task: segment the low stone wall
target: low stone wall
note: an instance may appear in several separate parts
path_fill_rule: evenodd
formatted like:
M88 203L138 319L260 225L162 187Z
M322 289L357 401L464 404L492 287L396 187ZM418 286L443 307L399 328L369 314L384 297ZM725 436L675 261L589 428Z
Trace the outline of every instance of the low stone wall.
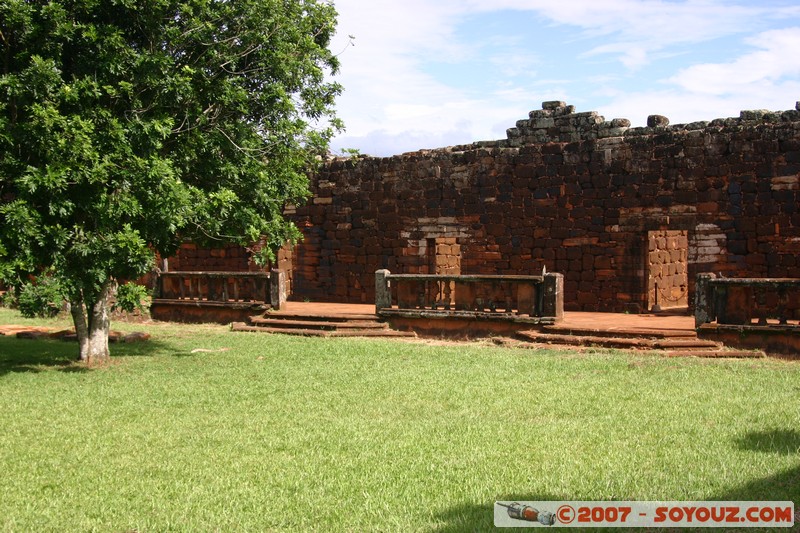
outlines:
M274 270L269 273L261 272L178 271L158 273L155 280L150 313L153 319L178 322L206 322L227 323L246 320L250 317L264 312L269 309L280 310L285 302L288 293L286 272Z
M254 243L249 249L238 245L229 245L218 248L205 248L190 242L182 244L174 256L167 258L165 271L174 272L268 272L272 270L279 270L287 273L287 290L291 291L291 284L293 265L293 247L287 246L278 251L275 263L261 267L254 262L252 250L257 249L259 245ZM150 287L154 286L155 278L140 280L142 284ZM159 261L160 267L164 267L163 262Z
M750 349L759 349L771 354L783 354L796 358L800 352L800 279L794 278L719 278L712 273L705 273L698 276L696 288L695 322L699 338L720 342L728 346Z

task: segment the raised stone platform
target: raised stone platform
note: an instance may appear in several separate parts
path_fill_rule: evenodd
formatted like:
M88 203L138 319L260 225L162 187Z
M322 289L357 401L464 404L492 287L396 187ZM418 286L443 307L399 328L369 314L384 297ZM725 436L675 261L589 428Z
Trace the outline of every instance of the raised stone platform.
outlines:
M593 346L622 349L658 351L667 356L720 357L765 357L765 352L755 349L728 349L720 342L698 339L692 316L668 315L644 315L578 312L565 312L563 322L556 324L508 323L506 329L497 327L505 323L501 320L483 320L479 317L458 321L416 317L387 317L392 330L374 314L374 306L358 304L287 302L283 310L251 318L249 323L236 323L231 326L234 331L264 332L311 336L413 336L420 335L429 337L470 338L511 335L519 340L532 345L556 345L578 347Z
M151 307L151 317L156 320L189 323L215 323L224 324L232 322L245 320L250 316L267 310L271 307L267 304L244 302L219 302L199 300L153 299Z
M234 322L231 327L232 331L285 334L292 335L324 337L416 337L413 331L399 331L391 328L374 313L374 306L368 305L335 304L325 303L314 304L310 303L285 302L280 311L270 311L258 316L250 316L246 322Z
M788 326L774 325L760 326L756 324L746 326L718 324L703 324L698 329L698 334L700 338L718 342L728 346L734 346L746 349L759 349L771 354L779 354L794 358L800 358L800 329L796 326Z

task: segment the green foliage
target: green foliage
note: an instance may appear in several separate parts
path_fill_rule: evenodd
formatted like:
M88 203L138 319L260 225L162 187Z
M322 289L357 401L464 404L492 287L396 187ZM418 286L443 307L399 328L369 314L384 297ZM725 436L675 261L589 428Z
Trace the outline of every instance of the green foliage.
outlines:
M338 70L338 61L327 48L335 27L336 9L325 0L238 0L234 2L190 0L129 1L57 0L46 2L2 0L0 8L0 277L14 284L45 267L54 267L70 296L93 302L109 279L135 279L150 268L155 250L168 257L186 237L202 243L223 241L248 244L267 234L267 257L285 241L299 236L298 230L281 216L284 204L302 202L308 194L306 173L340 125L332 107L341 87L327 78Z
M45 275L39 277L36 283L28 282L21 287L17 301L19 311L24 317L31 318L37 317L42 318L52 318L59 314L63 306L65 299L65 291L63 286L57 278L49 275Z
M5 308L14 309L18 307L18 304L16 292L12 287L4 293L0 299L0 306Z
M341 148L341 152L343 156L352 158L357 159L366 156L357 148Z
M135 310L144 311L144 302L149 296L148 290L143 286L132 282L128 282L119 286L117 290L116 299L114 309L119 309L126 312L134 312Z

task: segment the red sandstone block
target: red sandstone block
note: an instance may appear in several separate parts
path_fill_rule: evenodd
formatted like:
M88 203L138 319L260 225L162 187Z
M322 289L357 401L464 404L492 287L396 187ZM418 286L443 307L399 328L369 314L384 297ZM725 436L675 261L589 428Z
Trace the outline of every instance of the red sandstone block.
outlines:
M590 304L596 304L597 300L597 296L590 292L578 292L576 296L576 300L578 304L582 305L582 306Z
M566 249L566 256L568 260L577 261L580 265L580 260L583 254L582 248L578 247L570 247Z
M568 265L564 273L566 275L574 276L579 278L582 270L582 264L580 259L573 259L567 260Z
M491 236L501 236L506 234L506 226L502 224L486 224L485 229L486 233Z
M603 280L611 280L616 278L617 271L612 269L595 269L595 276L598 281Z
M519 256L515 256L511 255L509 262L510 268L514 270L515 272L519 272L523 267L524 263L523 259Z
M759 237L775 235L775 226L769 222L761 223L757 224L756 233Z
M697 204L697 210L698 214L714 214L718 213L719 209L719 204L716 202L702 202Z

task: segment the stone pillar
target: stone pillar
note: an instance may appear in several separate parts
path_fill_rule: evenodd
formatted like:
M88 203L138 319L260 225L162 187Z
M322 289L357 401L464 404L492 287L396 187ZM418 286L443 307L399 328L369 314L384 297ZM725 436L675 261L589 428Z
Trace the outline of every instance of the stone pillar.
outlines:
M475 307L476 288L474 283L459 283L455 289L455 310L473 311Z
M375 298L376 314L385 308L391 308L391 294L389 277L391 273L386 269L376 270L375 277Z
M523 282L518 284L517 285L517 309L519 314L522 315L537 316L537 292L532 282Z
M270 302L273 309L280 310L284 305L287 299L287 293L286 272L281 270L271 270L270 275Z
M157 299L161 298L164 293L163 289L164 279L161 274L157 269L154 275L152 298Z
M753 292L751 287L740 285L728 285L715 292L715 303L716 319L719 324L728 324L741 325L750 324L752 312Z
M564 317L564 304L563 300L564 290L564 279L563 274L557 273L548 273L544 275L543 288L544 295L542 305L542 317L553 317L556 323L562 321Z
M712 273L699 273L697 277L695 289L695 323L696 327L714 321L716 318L714 310L714 300L711 289L710 280L716 279L716 275Z

